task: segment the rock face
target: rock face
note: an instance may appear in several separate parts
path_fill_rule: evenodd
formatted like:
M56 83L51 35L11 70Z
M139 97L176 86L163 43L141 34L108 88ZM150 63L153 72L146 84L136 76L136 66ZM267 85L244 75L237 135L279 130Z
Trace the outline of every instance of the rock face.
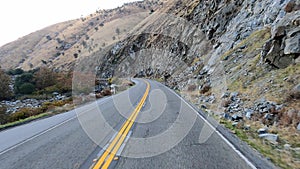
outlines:
M300 1L298 0L292 0L290 1L289 1L285 7L285 11L288 13L299 10L300 8Z
M291 89L290 96L295 99L300 99L300 84L296 85L292 90Z
M280 22L276 23L273 29L272 33L272 37L264 46L262 52L262 56L265 61L270 64L278 68L284 68L295 62L295 60L299 57L300 53L300 33L299 24L296 22L299 22L300 18L300 11L297 11L286 14L285 16Z
M151 77L165 79L163 75L167 71L170 75L167 82L174 88L181 88L187 85L186 79L193 76L199 79L203 78L202 86L206 83L205 80L206 74L203 74L201 68L209 70L208 75L219 69L218 65L221 57L225 52L231 49L253 33L266 27L271 28L272 37L265 44L261 52L262 60L277 68L284 68L294 63L299 56L299 22L300 12L297 7L292 6L292 9L287 9L288 3L298 4L298 0L291 2L289 0L275 1L271 0L261 1L257 0L245 1L240 0L234 1L223 0L217 1L189 1L186 0L182 1L170 1L168 9L163 7L155 12L149 17L129 35L127 39L123 40L115 45L106 53L101 58L100 65L98 68L99 76L120 76L137 75L146 76L146 70L151 69ZM199 58L199 66L190 70L191 63L197 58ZM244 56L236 55L235 63ZM240 51L247 49L247 46L241 46ZM195 75L196 70L200 73Z

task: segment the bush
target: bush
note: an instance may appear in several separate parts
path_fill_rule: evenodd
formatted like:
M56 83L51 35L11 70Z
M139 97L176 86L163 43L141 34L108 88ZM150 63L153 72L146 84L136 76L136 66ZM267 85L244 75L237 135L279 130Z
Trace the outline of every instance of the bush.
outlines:
M109 89L103 89L105 90L101 91L101 95L105 96L109 96L112 95L111 90Z
M28 72L26 73L24 73L17 77L15 81L15 93L18 94L27 94L27 92L24 92L26 93L19 91L21 90L21 86L24 85L26 83L27 83L27 87L26 85L24 86L23 86L23 90L26 86L27 88L29 83L31 84L31 88L33 85L33 92L35 87L33 84L34 83L33 78L33 74Z
M208 92L211 88L212 87L208 84L206 84L203 86L202 87L200 91L201 94L204 94Z
M4 71L0 70L0 100L6 99L10 99L13 95L9 85L10 85L11 80L10 78Z
M34 73L34 79L36 86L38 90L42 90L46 88L47 87L54 85L56 82L56 72L55 74L52 70L45 67L43 67L38 70L38 71Z
M20 68L16 68L18 69L12 69L7 72L9 75L20 75L24 73L24 71Z
M6 107L0 107L0 125L4 124L8 122L9 116L6 112L7 108L6 110Z
M187 90L191 92L191 91L195 91L197 87L197 86L193 84L194 85L189 85Z
M32 109L28 108L23 108L21 109L17 112L14 113L10 115L9 120L9 122L12 122L27 118L31 116Z
M24 94L32 94L35 90L35 86L33 84L29 83L26 83L22 84L19 88L19 93Z

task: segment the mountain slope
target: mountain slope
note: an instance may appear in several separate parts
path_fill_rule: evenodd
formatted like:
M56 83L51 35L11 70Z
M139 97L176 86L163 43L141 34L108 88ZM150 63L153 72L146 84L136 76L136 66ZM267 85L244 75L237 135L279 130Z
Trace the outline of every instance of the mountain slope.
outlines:
M300 46L300 0L263 1L257 0L216 0L212 1L202 0L165 0L163 1L146 1L141 4L147 4L145 10L139 3L123 7L126 12L121 13L127 17L119 17L117 9L112 11L93 15L100 16L108 15L103 27L96 30L95 25L100 24L94 16L82 20L72 21L61 24L56 29L61 31L58 35L45 28L44 33L38 33L30 36L43 37L30 41L31 45L22 47L26 42L26 37L21 41L13 43L12 47L8 44L0 49L1 61L6 69L19 66L28 69L46 65L60 71L69 69L97 74L98 78L123 77L145 77L162 81L214 117L220 118L220 122L232 130L243 140L257 149L277 165L283 168L300 168L299 163L300 93L300 68L299 64ZM260 139L257 129L265 129L277 139L270 142ZM48 33L53 40L45 38Z
M210 114L221 118L220 122L225 123L227 127L238 126L233 128L234 132L243 133L242 139L259 150L277 165L284 168L299 168L299 140L300 106L299 102L300 68L299 62L300 48L299 42L300 38L299 24L300 18L300 2L291 0L275 1L270 0L264 1L232 1L228 0L212 1L197 0L191 1L168 1L159 9L140 23L128 37L109 48L103 53L95 55L101 58L95 65L99 77L104 78L115 76L125 77L130 76L154 78L163 81L172 88L181 92L186 98L205 110ZM263 128L268 128L268 134L276 137L275 146L271 143L262 141L256 131ZM289 150L283 150L284 145L291 146ZM244 120L235 120L239 118Z
M83 58L87 56L92 52L100 50L108 45L116 42L121 39L137 24L149 15L150 9L152 9L155 1L148 1L144 2L140 2L130 3L116 9L110 10L102 10L88 16L75 20L68 21L50 26L44 29L34 32L15 41L7 44L0 48L0 60L2 68L7 69L19 67L27 70L39 67L44 65L60 70L68 70L72 69L77 58Z

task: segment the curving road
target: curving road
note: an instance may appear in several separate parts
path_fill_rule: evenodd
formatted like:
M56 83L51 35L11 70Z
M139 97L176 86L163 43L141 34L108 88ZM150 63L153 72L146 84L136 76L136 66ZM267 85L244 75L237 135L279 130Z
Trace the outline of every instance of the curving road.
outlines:
M255 152L244 143L240 141L226 130L211 119L200 112L174 92L160 83L148 80L135 79L136 85L128 90L119 94L87 104L69 112L16 127L0 132L0 169L28 169L57 168L61 169L82 168L123 168L195 168L275 168L272 164Z

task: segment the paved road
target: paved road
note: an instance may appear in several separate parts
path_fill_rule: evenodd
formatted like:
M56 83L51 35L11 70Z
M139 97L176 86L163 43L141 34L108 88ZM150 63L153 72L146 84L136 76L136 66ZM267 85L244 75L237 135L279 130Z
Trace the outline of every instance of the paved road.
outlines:
M207 123L206 118L201 116L196 110L172 91L159 83L147 80L150 84L150 92L125 140L120 147L109 168L231 168L272 168L273 166L265 160L261 158L246 145L234 140L232 145L229 134L222 129L217 131L213 125ZM104 154L104 150L110 145L123 125L135 110L143 96L147 87L146 83L141 80L136 80L137 85L126 91L112 97L105 98L81 107L75 110L45 119L39 120L17 127L0 132L0 169L13 169L20 168L24 169L59 168L89 168Z

